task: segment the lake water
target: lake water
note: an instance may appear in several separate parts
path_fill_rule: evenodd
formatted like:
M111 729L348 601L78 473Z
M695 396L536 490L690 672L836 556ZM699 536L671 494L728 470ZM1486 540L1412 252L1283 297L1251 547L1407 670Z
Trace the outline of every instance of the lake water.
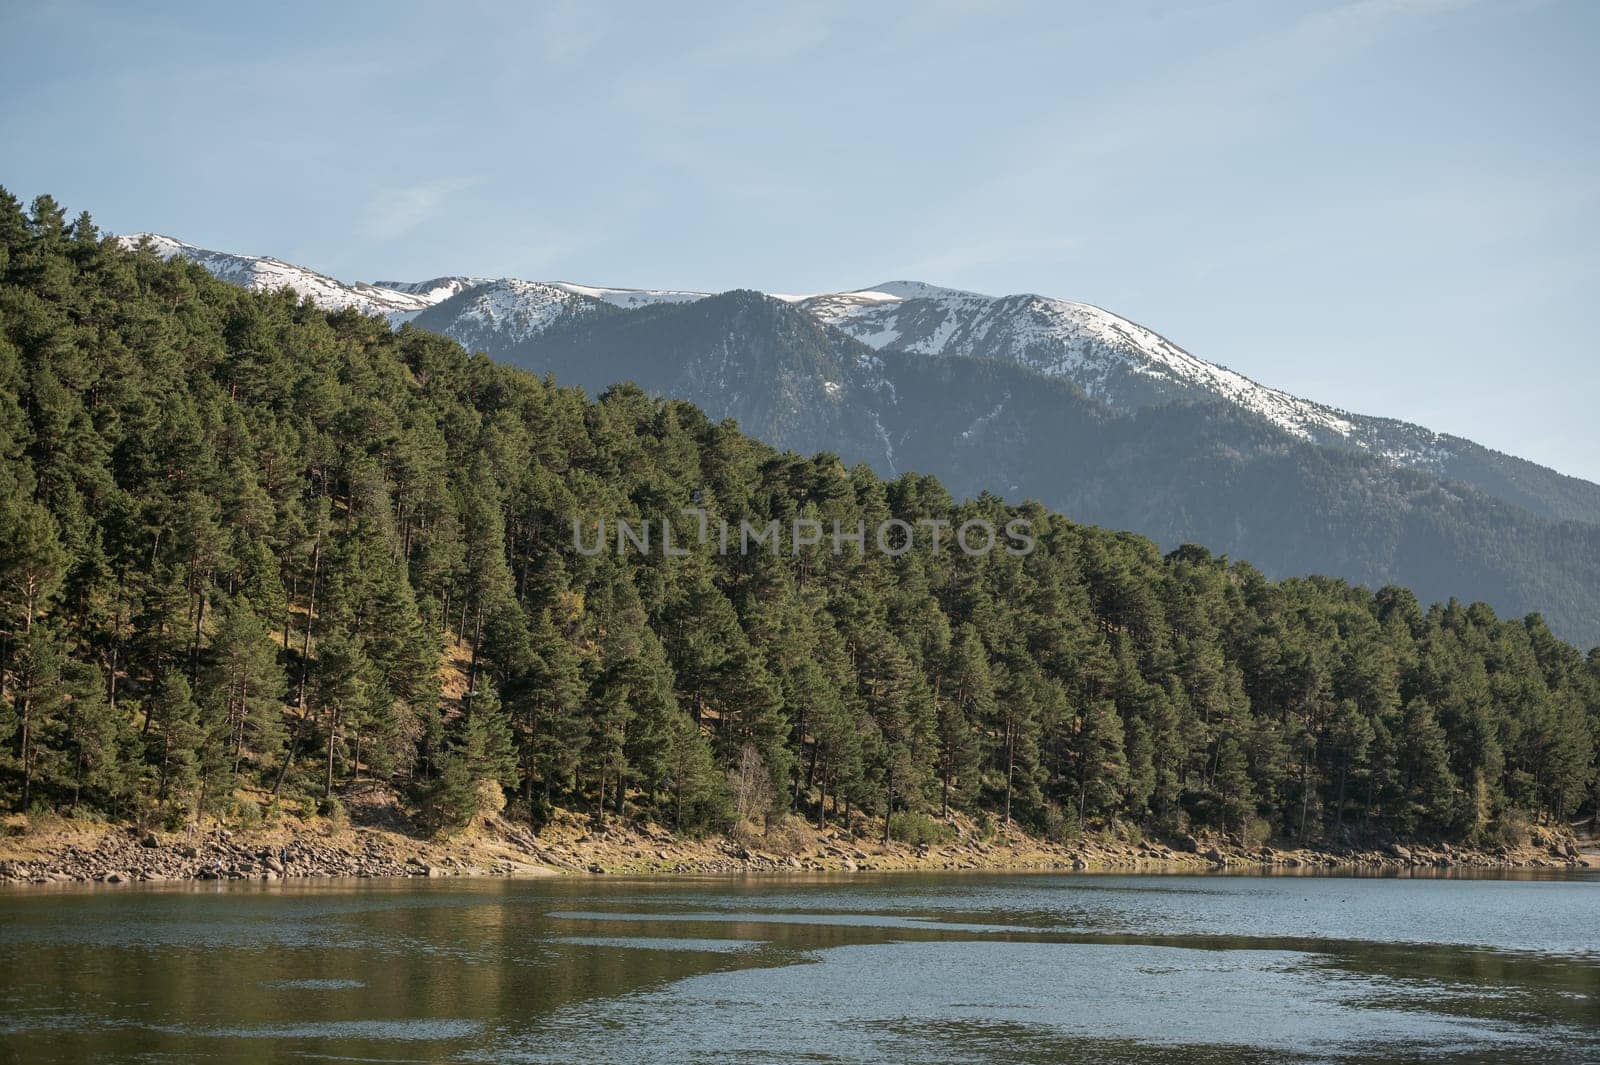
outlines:
M1600 1061L1600 878L1498 879L1203 876L861 874L853 877L664 881L599 878L387 881L11 890L0 892L0 1060L23 1062L355 1061L372 1062L904 1062Z

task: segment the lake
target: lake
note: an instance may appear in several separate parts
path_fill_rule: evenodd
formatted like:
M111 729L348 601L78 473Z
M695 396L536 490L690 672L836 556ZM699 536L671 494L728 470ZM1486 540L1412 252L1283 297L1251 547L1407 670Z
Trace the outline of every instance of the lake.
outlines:
M0 890L0 1060L23 1062L356 1061L372 1062L899 1061L957 1062L1600 1061L1600 881L1594 874L1482 879L1306 876L865 874L817 878L425 880Z

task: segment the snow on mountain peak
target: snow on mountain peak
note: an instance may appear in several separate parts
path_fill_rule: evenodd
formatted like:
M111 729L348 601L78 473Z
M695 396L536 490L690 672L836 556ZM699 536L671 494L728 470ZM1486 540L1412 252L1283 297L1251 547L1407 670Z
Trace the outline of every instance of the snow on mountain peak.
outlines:
M559 284L508 279L500 279L469 290L446 331L462 343L470 346L492 336L504 341L520 342L538 334L547 328L575 304L581 304L585 296Z
M681 303L694 302L707 297L712 293L687 290L660 290L617 288L583 285L567 282L553 282L554 286L572 294L590 297L626 309L665 303Z
M363 313L389 316L391 321L403 321L432 305L432 301L421 295L363 283L346 283L309 269L271 257L234 254L204 249L161 234L141 233L117 237L122 246L133 248L146 241L163 258L181 256L196 262L224 281L257 291L274 291L287 287L326 310L354 309Z
M870 299L885 297L896 300L929 298L934 299L953 297L967 297L982 296L978 293L939 286L925 282L910 280L891 281L842 294Z
M374 286L398 292L420 296L432 306L469 289L490 282L491 278L452 275L438 277L423 281L415 282L373 281Z
M1047 374L1069 379L1093 396L1116 405L1131 381L1138 393L1214 396L1249 410L1302 438L1332 434L1347 438L1355 427L1341 412L1268 388L1226 368L1195 357L1149 329L1091 304L1030 294L996 297L912 281L895 281L856 291L813 297L802 304L810 313L873 347L931 356L960 355L1016 362Z

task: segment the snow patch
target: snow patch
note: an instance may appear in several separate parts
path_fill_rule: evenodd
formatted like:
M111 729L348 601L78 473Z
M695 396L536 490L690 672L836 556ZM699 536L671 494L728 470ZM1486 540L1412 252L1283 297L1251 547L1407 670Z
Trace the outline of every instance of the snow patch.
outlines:
M363 283L345 283L326 275L268 256L239 255L204 249L161 234L133 234L116 238L123 247L133 248L146 240L164 259L180 256L196 262L221 280L257 291L276 291L286 287L325 310L354 309L366 314L387 315L398 313L412 315L431 306L430 302L419 295Z

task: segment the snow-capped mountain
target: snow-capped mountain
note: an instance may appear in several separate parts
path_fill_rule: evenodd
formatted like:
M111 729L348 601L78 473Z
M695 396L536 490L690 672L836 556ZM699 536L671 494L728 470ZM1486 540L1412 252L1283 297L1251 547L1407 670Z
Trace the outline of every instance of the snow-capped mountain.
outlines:
M430 305L442 302L470 288L487 283L493 279L458 276L442 276L424 281L412 282L373 281L372 285L384 289L421 297Z
M592 312L604 304L600 300L558 284L502 278L467 289L439 304L444 310L443 326L430 326L472 349L493 349L526 341L540 334L565 316Z
M599 309L633 310L649 306L698 302L712 294L702 292L613 288L581 285L567 282L541 282L499 278L462 289L436 304L440 310L429 316L428 327L443 332L470 348L497 349L528 341L564 319L594 313Z
M354 309L363 313L388 316L393 321L406 319L449 295L431 298L431 293L422 293L363 283L346 283L310 269L267 256L244 255L204 249L165 235L142 233L118 237L123 246L134 247L144 241L165 258L180 256L193 260L221 279L256 291L275 291L286 286L325 310Z

